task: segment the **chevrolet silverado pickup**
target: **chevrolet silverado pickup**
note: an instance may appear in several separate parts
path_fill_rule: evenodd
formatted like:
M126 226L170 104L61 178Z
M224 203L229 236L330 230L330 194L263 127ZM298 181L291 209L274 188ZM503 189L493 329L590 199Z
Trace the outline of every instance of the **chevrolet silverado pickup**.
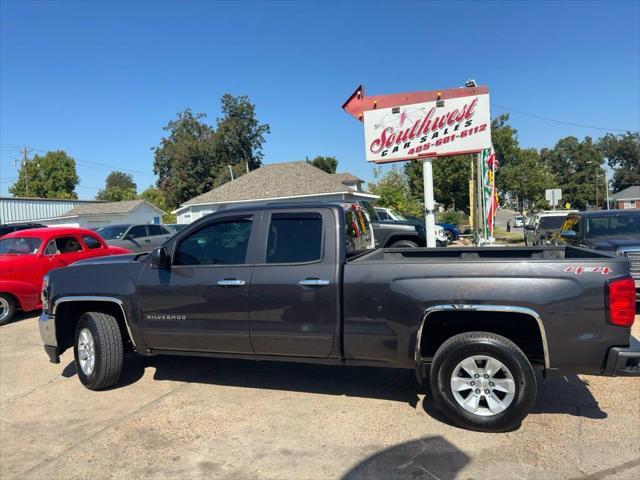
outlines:
M602 375L640 375L640 351L629 334L635 312L635 292L627 258L575 247L493 248L437 248L375 249L368 215L356 205L288 204L225 210L211 214L188 226L149 254L125 255L88 260L50 272L43 282L40 331L49 359L55 364L66 349L73 348L79 379L88 389L103 389L118 383L126 349L145 355L185 355L389 367L414 370L420 382L429 382L435 402L456 425L482 431L502 431L516 428L535 404L538 369L546 376L571 373Z

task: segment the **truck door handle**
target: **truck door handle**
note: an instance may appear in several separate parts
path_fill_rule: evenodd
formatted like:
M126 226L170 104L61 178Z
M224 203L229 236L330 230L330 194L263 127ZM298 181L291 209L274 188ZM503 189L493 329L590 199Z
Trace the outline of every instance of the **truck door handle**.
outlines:
M306 278L308 279L301 280L297 283L300 285L305 286L318 287L325 286L330 284L330 281L316 278Z
M245 281L240 279L223 279L223 280L216 281L219 286L228 287L234 287L243 286L245 285Z

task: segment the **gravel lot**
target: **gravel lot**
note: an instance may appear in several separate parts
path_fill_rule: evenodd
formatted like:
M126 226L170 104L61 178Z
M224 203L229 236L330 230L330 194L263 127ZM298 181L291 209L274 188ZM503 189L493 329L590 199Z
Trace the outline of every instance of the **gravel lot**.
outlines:
M583 376L543 381L536 408L518 431L502 434L486 434L463 431L446 423L425 396L416 392L409 372L368 368L347 368L193 358L127 356L126 372L117 388L102 392L87 391L78 381L71 351L65 352L60 365L50 364L42 348L35 317L24 317L0 329L0 478L86 479L91 478L272 478L276 479L337 478L515 479L542 478L640 479L640 379ZM640 331L637 319L634 332L637 338Z

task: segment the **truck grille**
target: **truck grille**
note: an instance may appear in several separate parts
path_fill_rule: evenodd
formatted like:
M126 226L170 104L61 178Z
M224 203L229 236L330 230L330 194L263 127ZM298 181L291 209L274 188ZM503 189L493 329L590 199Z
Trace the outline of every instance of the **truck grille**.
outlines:
M629 258L631 265L630 270L633 276L636 277L640 276L640 250L636 251L627 251L622 253Z

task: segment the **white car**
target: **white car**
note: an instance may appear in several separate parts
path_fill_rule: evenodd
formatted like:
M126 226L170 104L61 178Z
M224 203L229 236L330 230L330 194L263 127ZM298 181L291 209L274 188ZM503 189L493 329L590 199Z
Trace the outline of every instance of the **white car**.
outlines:
M516 228L520 228L524 227L525 219L525 217L521 215L519 215L514 217L513 218L513 227Z

